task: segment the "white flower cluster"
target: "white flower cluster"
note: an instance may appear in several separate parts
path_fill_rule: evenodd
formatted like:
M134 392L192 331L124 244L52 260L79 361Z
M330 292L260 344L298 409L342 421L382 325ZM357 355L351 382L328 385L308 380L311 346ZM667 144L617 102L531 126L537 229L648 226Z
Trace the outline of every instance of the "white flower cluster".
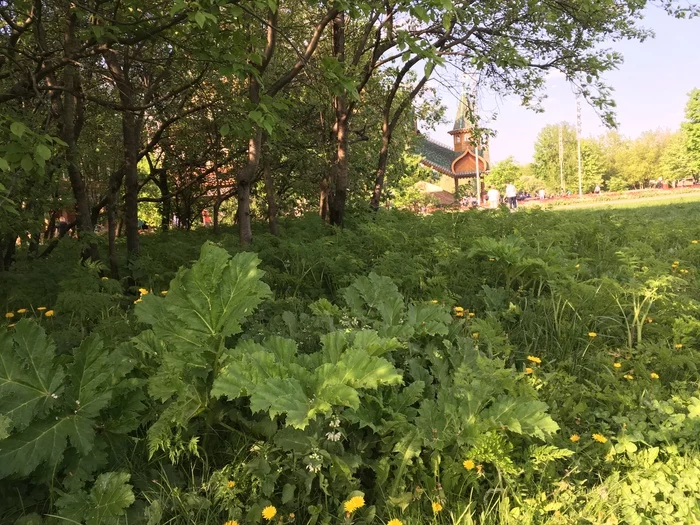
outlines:
M315 452L307 458L307 464L306 469L312 473L316 473L320 472L323 463L323 459L321 455Z

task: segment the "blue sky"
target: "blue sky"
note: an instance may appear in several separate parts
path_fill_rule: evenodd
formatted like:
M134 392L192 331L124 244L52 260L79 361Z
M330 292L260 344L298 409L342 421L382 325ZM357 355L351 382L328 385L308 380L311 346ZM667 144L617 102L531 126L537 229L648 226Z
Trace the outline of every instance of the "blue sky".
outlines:
M611 42L609 47L622 53L625 61L618 70L608 73L605 78L614 89L613 95L617 104L616 113L620 132L626 137L635 137L647 130L665 129L676 130L684 118L684 110L690 90L700 87L700 19L684 20L673 19L657 8L649 8L643 25L653 30L657 36L644 42ZM547 81L544 113L536 113L521 106L516 97L498 98L487 93L480 96L481 115L498 112L497 119L489 124L497 133L490 144L492 162L497 162L511 156L521 163L531 162L537 135L545 125L565 121L576 123L576 102L571 86L561 77L552 74ZM444 74L451 85L449 89L437 82L433 84L447 108L447 123L437 126L435 130L424 130L430 137L447 144L451 144L451 137L446 133L451 128L457 108L459 88L453 86L460 83L458 74ZM595 112L582 101L582 128L584 136L597 136L607 131Z

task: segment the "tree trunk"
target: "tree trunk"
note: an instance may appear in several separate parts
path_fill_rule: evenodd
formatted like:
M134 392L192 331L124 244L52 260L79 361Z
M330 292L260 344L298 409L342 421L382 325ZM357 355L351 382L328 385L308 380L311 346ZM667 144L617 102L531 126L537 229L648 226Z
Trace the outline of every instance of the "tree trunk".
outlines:
M342 226L344 217L347 195L349 167L348 162L348 131L349 109L346 95L339 95L334 97L335 121L333 129L337 146L334 164L331 169L331 178L329 208L330 224ZM344 13L340 12L333 21L333 54L340 63L344 63L345 47L345 20Z
M164 232L168 231L170 227L171 205L171 197L168 184L167 173L163 167L158 170L158 175L157 184L161 193L162 202L161 203L161 230Z
M124 176L125 200L124 221L126 232L127 258L131 261L139 256L140 246L138 220L138 194L139 190L138 175L138 168L141 121L140 117L131 112L125 111L122 118L123 132L124 160Z
M382 144L379 155L374 187L370 203L371 208L376 212L379 208L385 179L386 168L388 160L389 147L391 140L391 134L388 121L385 118L382 128L383 129Z
M254 180L259 165L262 139L262 130L257 130L252 138L250 138L248 146L248 159L246 164L239 173L236 179L238 208L237 213L239 232L239 241L241 246L249 245L252 241L252 227L250 207L250 203L251 187Z
M82 112L80 107L83 103L76 93L79 93L80 86L77 67L71 57L76 47L75 28L78 19L67 4L66 9L66 27L64 37L64 48L66 56L71 61L64 67L63 76L63 85L65 90L63 98L60 128L60 137L66 144L65 154L67 171L75 201L77 220L77 229L79 238L93 234L93 227L91 219L91 209L85 184L79 169L78 137L82 126L80 119ZM83 258L97 260L98 256L97 245L91 241L82 254Z
M267 209L268 215L269 229L270 233L276 236L278 236L277 207L275 191L271 168L269 162L264 162L263 167L263 172L268 210Z
M124 174L124 170L120 168L111 174L109 179L107 201L108 245L110 272L112 278L117 279L119 271L118 264L118 259L116 247L117 226L117 212L119 204L119 192Z
M329 194L330 182L328 178L324 176L320 184L319 212L321 217L324 222L329 220Z

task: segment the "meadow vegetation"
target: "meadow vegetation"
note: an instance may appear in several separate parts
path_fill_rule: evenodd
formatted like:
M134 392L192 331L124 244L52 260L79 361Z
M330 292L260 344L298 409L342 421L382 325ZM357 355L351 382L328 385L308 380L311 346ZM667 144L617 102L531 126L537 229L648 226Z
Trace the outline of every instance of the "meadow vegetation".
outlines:
M142 237L142 254L122 281L109 278L102 263L81 263L82 241L64 237L49 258L33 260L22 251L12 269L0 274L0 491L1 523L173 524L344 523L692 524L700 521L700 392L698 381L700 330L697 271L700 260L700 205L691 203L642 209L439 213L424 218L393 210L372 216L350 214L345 229L332 231L315 216L281 221L282 237L256 232L254 244L242 250L233 232L175 231Z

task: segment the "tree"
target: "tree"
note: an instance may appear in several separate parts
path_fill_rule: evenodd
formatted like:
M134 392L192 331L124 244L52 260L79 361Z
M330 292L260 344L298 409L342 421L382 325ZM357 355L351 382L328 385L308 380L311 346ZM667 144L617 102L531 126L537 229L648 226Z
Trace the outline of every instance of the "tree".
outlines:
M565 190L575 191L578 186L578 168L576 131L573 125L565 122L558 125L549 125L544 127L539 134L535 144L535 149L533 165L533 171L534 175L545 182L548 193L558 193ZM561 128L563 143L563 171L564 183L562 187L561 178L559 152L559 132Z
M689 99L685 109L686 122L683 123L682 128L684 134L685 146L690 162L690 166L696 176L700 173L700 89L695 88L689 95Z
M513 157L509 157L504 160L497 163L492 167L486 179L486 184L489 186L496 186L500 191L505 191L505 186L511 182L515 183L518 188L520 187L520 179L522 174L521 167L518 165Z

